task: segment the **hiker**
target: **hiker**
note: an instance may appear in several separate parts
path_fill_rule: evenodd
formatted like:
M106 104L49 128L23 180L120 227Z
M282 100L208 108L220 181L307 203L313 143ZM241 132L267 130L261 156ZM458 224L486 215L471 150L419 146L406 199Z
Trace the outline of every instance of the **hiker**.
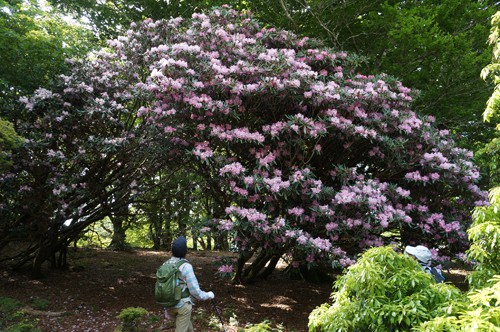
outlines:
M214 298L214 294L212 291L206 292L202 291L200 288L192 266L185 258L187 251L187 242L185 237L181 236L172 241L172 256L169 261L175 263L181 260L185 261L179 268L180 273L179 282L183 291L183 295L178 304L171 308L165 308L167 309L165 313L167 320L171 314L175 319L176 328L174 332L194 332L191 320L192 307L194 303L194 299L201 300L209 300Z
M430 251L427 247L420 245L414 246L416 247L410 246L406 246L404 253L409 255L415 258L423 268L426 272L433 276L436 282L439 283L444 282L445 279L440 269L431 266L430 263L432 257L432 253Z

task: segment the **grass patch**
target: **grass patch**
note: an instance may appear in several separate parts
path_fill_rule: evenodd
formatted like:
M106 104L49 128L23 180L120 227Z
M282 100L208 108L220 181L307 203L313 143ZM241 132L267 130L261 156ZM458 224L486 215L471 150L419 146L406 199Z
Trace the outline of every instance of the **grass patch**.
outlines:
M15 299L7 297L0 297L0 331L9 332L37 332L41 331L37 328L38 322L37 320L27 316L23 314L20 310L24 305L19 301Z

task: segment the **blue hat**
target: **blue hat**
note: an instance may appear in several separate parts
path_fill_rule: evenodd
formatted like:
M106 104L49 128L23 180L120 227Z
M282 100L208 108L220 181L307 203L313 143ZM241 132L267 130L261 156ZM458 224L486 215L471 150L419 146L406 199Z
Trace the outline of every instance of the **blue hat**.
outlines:
M172 242L172 252L173 256L180 258L184 258L187 252L187 241L185 237L181 236L177 238Z

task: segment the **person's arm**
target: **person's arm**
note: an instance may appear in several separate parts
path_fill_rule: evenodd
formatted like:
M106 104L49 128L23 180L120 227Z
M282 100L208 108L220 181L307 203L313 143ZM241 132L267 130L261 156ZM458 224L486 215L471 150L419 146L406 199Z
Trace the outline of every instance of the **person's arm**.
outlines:
M213 292L205 292L200 289L199 284L195 275L192 265L188 263L181 265L181 270L188 288L191 295L198 300L208 300L214 298Z

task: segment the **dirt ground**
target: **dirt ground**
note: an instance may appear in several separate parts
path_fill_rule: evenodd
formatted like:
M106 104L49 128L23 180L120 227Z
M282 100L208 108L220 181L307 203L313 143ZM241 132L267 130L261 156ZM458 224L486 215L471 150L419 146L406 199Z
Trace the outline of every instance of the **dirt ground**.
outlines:
M69 271L45 270L46 278L39 280L31 280L26 274L0 269L0 297L12 297L28 305L35 299L39 299L50 302L47 307L38 311L29 309L39 320L39 327L44 331L114 331L121 323L116 317L122 309L129 307L144 307L149 313L145 331L173 331L172 322L164 320L162 308L154 302L153 294L156 268L170 255L164 252L143 250L131 252L120 252L101 250L79 249L68 254L70 267ZM188 253L187 259L192 263L202 290L213 290L228 331L238 330L233 326L243 327L247 324L256 324L265 321L272 322L272 326L283 331L307 331L307 321L309 313L317 306L327 301L331 292L331 284L311 284L301 281L287 280L278 270L267 280L250 285L234 285L218 276L216 263L221 256L228 256L228 253L199 251ZM193 312L194 327L196 331L220 331L217 327L218 319L210 302L197 302Z
M64 271L46 269L46 278L39 280L32 280L23 273L0 269L0 297L12 297L27 305L27 311L39 320L39 328L43 331L97 331L101 332L114 331L120 326L120 320L116 317L122 309L130 307L141 307L146 309L149 313L143 326L144 331L174 331L172 321L164 319L161 307L156 304L153 298L156 268L170 255L164 252L143 250L128 252L120 252L101 250L78 249L78 251L69 253L70 270ZM269 279L250 285L234 285L218 276L216 262L228 253L198 251L188 253L188 258L193 265L201 287L205 291L212 290L215 294L218 305L222 312L226 331L237 331L237 327L243 327L249 324L256 324L266 321L277 331L307 331L308 314L317 306L328 301L332 287L330 283L314 284L285 278L280 271L276 271ZM197 302L193 312L193 323L196 331L220 331L217 317L210 302ZM463 288L465 273L446 274L450 281ZM42 311L28 306L38 299L49 303Z

